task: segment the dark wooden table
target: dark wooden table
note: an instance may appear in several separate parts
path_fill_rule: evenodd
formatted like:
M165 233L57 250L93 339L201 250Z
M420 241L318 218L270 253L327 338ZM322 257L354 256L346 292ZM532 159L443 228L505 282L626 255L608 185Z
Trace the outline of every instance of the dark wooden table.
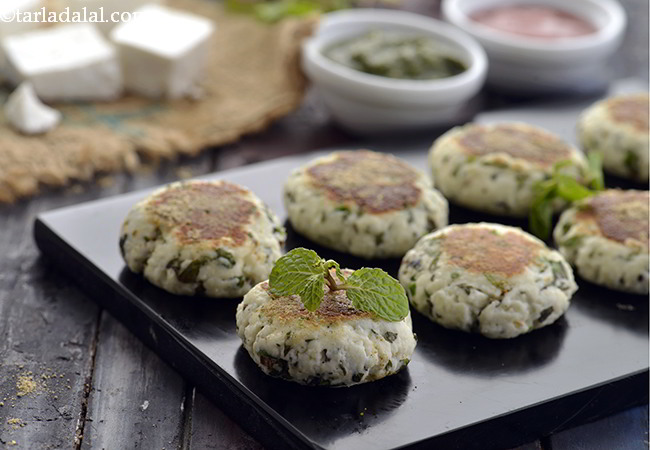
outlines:
M260 446L191 385L186 382L107 313L101 310L75 284L39 255L31 235L33 221L38 212L169 182L189 174L198 175L284 155L323 147L352 145L353 138L332 125L317 97L310 94L300 110L258 135L231 146L210 150L199 157L166 164L150 172L101 178L100 183L49 193L17 205L0 207L0 413L0 446L30 449L68 448L225 449L254 449ZM546 436L520 449L648 449L648 408L646 404L597 421ZM611 65L617 77L633 76L648 80L648 0L623 0L631 21L625 43ZM511 105L513 100L485 95L487 108L496 108ZM409 7L436 10L431 1L409 0Z

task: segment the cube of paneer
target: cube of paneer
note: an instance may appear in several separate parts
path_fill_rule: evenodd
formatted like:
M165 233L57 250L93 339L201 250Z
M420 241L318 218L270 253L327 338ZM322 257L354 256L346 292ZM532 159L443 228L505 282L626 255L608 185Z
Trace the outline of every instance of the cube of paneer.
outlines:
M156 5L148 5L137 10L135 19L117 26L111 33L111 38L118 48L124 73L125 88L132 92L149 97L181 98L192 92L203 74L209 47L209 40L215 28L211 21L199 16Z
M122 76L116 50L91 24L68 24L7 37L3 40L2 45L8 61L8 76L16 85L24 81L30 81L38 97L46 101L75 101L112 100L120 96L123 87Z

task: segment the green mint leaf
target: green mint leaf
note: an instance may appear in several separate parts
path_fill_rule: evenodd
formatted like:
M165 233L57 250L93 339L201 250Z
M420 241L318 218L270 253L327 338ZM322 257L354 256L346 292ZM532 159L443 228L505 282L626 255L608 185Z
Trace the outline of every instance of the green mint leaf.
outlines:
M573 161L569 159L565 159L555 163L552 170L554 174L560 172L563 168L568 167L573 165Z
M532 233L541 239L546 240L550 235L552 224L553 209L551 200L542 200L544 201L537 202L533 204L529 217L529 226Z
M540 200L550 199L554 198L556 194L555 191L557 187L557 181L553 178L538 182L532 187L535 193L535 200Z
M251 14L255 11L254 10L255 4L247 2L242 2L242 0L225 0L225 5L227 10L238 13Z
M227 10L234 12L253 15L259 20L272 23L288 17L296 16L300 17L310 14L326 12L342 9L349 8L355 5L355 2L351 0L226 0L225 3ZM391 4L397 4L400 0L384 0L380 3Z
M304 285L299 294L302 302L306 309L313 312L319 308L324 296L324 278L322 273L320 274L311 276L306 280Z
M408 299L404 290L400 283L381 269L371 268L362 268L352 273L346 280L345 287L347 296L351 301L354 307L360 310L368 312L373 312L383 319L391 321L399 321L406 317L409 311Z
M533 187L535 194L529 215L529 227L531 232L538 237L545 240L549 237L552 224L552 216L553 212L552 205L552 201L557 195L557 180L550 179L536 183Z
M573 178L566 175L558 174L554 176L557 181L557 190L556 190L558 197L571 202L591 196L594 193L579 183Z
M567 166L569 162L563 161L556 163L553 169L553 174L550 179L538 182L534 186L534 197L529 214L529 227L531 232L538 237L544 240L549 238L552 226L553 209L552 206L553 201L557 198L572 202L586 198L595 193L581 184L575 179L568 175L559 172L560 169ZM596 172L592 172L590 168L590 176L598 176ZM598 165L598 161L594 159L594 170ZM602 170L600 172L601 181L602 183ZM600 182L595 181L596 185ZM592 177L592 184L594 180Z
M278 260L272 270L269 279L270 291L272 295L278 296L299 295L303 303L308 310L313 311L318 308L324 296L324 287L325 263L316 252L303 248L297 248L292 250Z
M299 17L312 13L322 12L325 8L318 1L312 0L278 0L270 2L262 2L254 5L254 9L255 13L260 20L271 23L276 22L286 17L295 16Z
M345 279L340 268L340 266L337 262L332 260L328 260L325 264L326 266L326 270L328 271L333 268L335 269L337 278L342 282L345 282Z
M546 241L549 238L552 225L552 207L550 201L545 201L538 204L536 208L532 210L529 219L529 226L532 233L539 238Z
M288 0L287 11L288 15L293 16L303 16L308 14L321 12L325 10L325 6L320 1L316 0Z
M269 278L270 294L276 296L298 295L306 309L313 312L318 309L324 297L326 278L330 290L345 290L348 298L356 309L375 313L380 317L390 321L398 321L403 319L409 312L408 300L404 289L399 282L380 269L364 268L353 272L346 280L338 263L332 260L324 261L314 251L303 248L295 248L278 260L272 270ZM335 273L341 284L337 284L330 274L330 269L334 269Z
M603 157L602 153L591 151L587 156L589 167L589 185L591 189L599 191L604 190L605 187L604 182L604 177L602 167Z
M288 4L285 2L279 1L281 2L266 3L254 4L254 10L257 18L263 21L272 23L277 21L288 15Z

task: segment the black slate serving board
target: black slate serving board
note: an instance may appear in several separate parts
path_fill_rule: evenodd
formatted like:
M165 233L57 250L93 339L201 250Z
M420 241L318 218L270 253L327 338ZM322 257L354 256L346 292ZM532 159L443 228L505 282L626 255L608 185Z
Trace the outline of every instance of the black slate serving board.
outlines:
M306 387L264 376L243 349L235 332L234 314L238 300L216 300L179 297L168 294L126 270L117 246L120 224L131 206L150 192L144 191L57 210L40 215L35 222L35 237L40 249L151 348L205 393L262 443L273 448L387 449L408 446L427 448L503 448L531 441L540 436L648 401L648 297L619 294L578 279L580 287L567 314L553 325L513 340L495 341L441 328L413 312L413 326L420 340L408 370L383 380L350 388L322 388ZM220 173L207 178L222 178L248 186L280 216L285 217L281 201L281 186L290 171L316 155L296 156ZM479 121L512 120L539 122L567 137L566 123L573 124L582 105L567 105L536 114L520 111L484 115ZM289 228L288 248L306 245L350 268L361 267L370 263L323 249L304 240ZM427 143L421 142L408 148L391 144L385 148L426 171ZM452 206L450 222L488 221L496 219ZM372 262L396 275L399 260ZM525 222L495 220L525 227Z

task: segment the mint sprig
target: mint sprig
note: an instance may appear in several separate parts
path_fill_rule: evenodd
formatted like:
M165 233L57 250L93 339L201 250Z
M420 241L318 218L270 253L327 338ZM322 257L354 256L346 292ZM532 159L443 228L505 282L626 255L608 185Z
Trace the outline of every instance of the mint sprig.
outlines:
M399 282L382 270L377 268L362 268L352 273L346 281L345 288L347 297L351 300L354 307L363 311L372 312L385 319L391 321L398 321L403 319L409 312L408 300L404 289Z
M301 17L312 14L323 13L354 7L360 2L357 0L226 0L226 6L228 10L235 12L254 15L258 19L264 22L273 23L288 17ZM402 0L384 0L380 3L388 5L398 3Z
M226 0L226 6L228 10L235 12L249 14L264 22L273 23L287 17L300 17L313 14L333 11L339 9L348 8L352 6L352 0L247 0Z
M550 236L553 212L552 204L555 199L559 198L569 202L572 202L586 198L605 188L602 167L602 155L592 151L588 156L588 168L582 175L585 185L580 183L574 178L561 172L562 168L572 165L571 161L561 161L555 164L550 178L536 183L533 187L534 197L529 216L529 227L532 233L538 237L545 240Z
M344 290L353 307L362 311L371 312L388 321L401 321L409 312L408 300L404 289L399 282L382 270L375 268L364 268L354 271L346 280L337 262L320 258L316 252L303 248L295 248L277 261L269 277L270 293L275 296L298 295L306 309L313 312L318 309L324 297L326 285L329 291Z
M323 261L316 252L302 248L290 252L286 255L278 259L271 273L269 281L271 293L276 296L299 295L303 303L308 310L313 311L317 309L322 299L322 293L324 290L324 276ZM317 299L320 291L321 300Z
M587 156L589 168L589 186L596 191L600 191L605 189L603 170L602 169L603 157L602 153L593 151L589 153L588 152Z

